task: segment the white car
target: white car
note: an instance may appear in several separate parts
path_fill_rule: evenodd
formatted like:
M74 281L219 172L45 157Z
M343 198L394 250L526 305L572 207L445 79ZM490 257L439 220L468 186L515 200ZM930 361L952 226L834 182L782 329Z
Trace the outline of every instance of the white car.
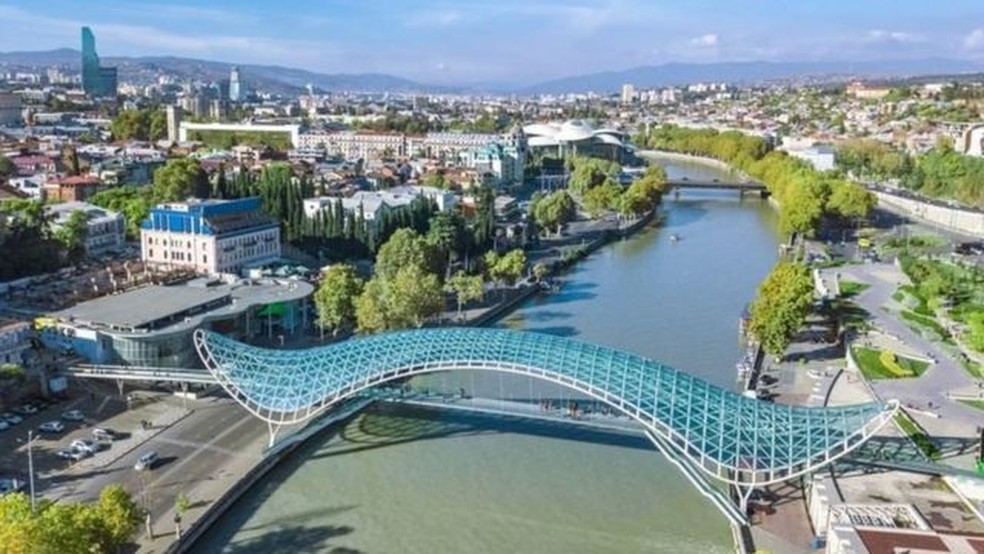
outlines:
M50 421L43 423L39 426L39 430L43 433L60 433L65 430L65 426L59 421Z
M72 409L64 412L61 415L62 418L68 421L84 421L84 415L81 411L76 409Z
M139 457L134 467L135 470L140 471L152 469L154 465L160 457L156 451L147 451Z
M98 441L112 441L117 439L117 434L109 429L99 428L93 428L91 433L94 438Z
M10 425L15 425L20 424L24 419L20 416L11 412L5 412L0 415L0 419L4 420Z
M94 454L100 450L101 450L101 443L86 439L75 439L70 444L70 448Z
M0 432L9 428L9 424L4 420L0 419Z
M68 449L59 450L56 454L58 457L74 461L80 461L91 454L87 451L75 448L70 448Z

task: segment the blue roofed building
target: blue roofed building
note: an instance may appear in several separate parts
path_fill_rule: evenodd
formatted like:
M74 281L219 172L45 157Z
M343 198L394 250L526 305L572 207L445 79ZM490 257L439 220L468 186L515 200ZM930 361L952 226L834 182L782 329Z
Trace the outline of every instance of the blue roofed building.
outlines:
M279 222L262 211L260 197L254 197L235 200L195 199L158 205L151 209L149 216L141 225L141 243L142 259L146 264L169 268L185 267L204 274L239 273L248 268L268 264L280 258L281 251Z

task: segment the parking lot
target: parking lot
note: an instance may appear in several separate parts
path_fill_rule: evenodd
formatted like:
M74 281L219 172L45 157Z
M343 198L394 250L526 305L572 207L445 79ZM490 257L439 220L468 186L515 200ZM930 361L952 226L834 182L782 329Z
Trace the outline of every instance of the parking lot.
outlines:
M137 440L153 431L153 417L164 415L155 407L162 393L144 393L132 396L131 409L145 414L151 425L147 429L127 423L118 429L103 424L107 421L117 421L121 425L120 415L127 411L127 401L119 397L114 387L87 384L66 397L46 399L35 398L3 412L7 428L0 430L0 482L26 483L28 479L28 433L33 437L32 455L38 494L43 493L56 479L57 473L92 469L111 462L133 446Z

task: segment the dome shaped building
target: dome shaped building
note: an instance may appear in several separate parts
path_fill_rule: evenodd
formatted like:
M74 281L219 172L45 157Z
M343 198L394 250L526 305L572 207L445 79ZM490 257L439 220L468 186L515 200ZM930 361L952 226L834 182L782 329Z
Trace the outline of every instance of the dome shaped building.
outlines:
M569 156L588 155L610 159L621 163L632 155L634 148L628 141L628 135L621 131L610 128L595 129L591 124L583 120L569 120L562 123L535 123L524 126L523 131L527 138L528 147L532 153L538 151L542 154L562 158Z

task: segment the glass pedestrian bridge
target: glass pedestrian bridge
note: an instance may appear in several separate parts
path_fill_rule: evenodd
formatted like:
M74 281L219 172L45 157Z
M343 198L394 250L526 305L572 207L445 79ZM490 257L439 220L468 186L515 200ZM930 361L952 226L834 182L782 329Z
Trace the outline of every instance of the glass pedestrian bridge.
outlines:
M478 370L519 374L562 385L606 404L633 419L675 454L714 478L744 488L783 481L817 469L857 448L892 418L899 406L895 401L828 408L781 405L745 397L649 359L619 350L539 333L479 328L440 328L386 333L303 350L270 350L247 345L202 329L195 333L195 345L210 374L246 409L269 424L272 440L281 425L302 422L362 391L394 380L428 373L459 370Z

